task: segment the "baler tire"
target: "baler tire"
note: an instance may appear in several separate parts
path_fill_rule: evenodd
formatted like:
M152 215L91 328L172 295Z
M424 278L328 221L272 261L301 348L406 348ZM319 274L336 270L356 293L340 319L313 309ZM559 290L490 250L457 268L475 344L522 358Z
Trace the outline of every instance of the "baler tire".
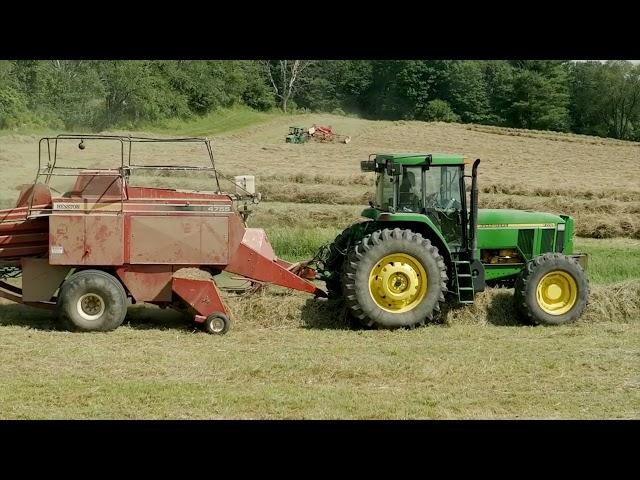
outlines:
M525 323L537 325L560 325L574 322L579 318L588 304L589 284L585 272L576 260L568 256L558 253L546 253L530 260L516 280L514 296L516 307ZM573 304L567 312L560 314L552 314L544 311L539 302L537 294L539 284L544 277L555 272L561 272L560 275L568 275L572 278L577 290Z
M215 335L223 335L227 333L230 329L232 324L231 319L226 315L222 313L215 313L208 316L203 325L204 328L207 333Z
M346 261L343 277L343 294L348 312L366 327L393 329L404 327L411 328L424 325L427 320L431 321L440 311L440 304L445 301L444 295L447 290L447 267L443 258L431 241L420 234L407 229L396 228L379 230L367 235L350 250ZM426 292L416 305L405 311L393 312L383 309L373 298L369 285L372 272L384 257L404 253L419 262L426 274Z
M63 327L71 331L112 331L122 324L126 316L127 310L127 294L119 280L104 271L96 270L83 270L72 275L62 284L58 298L57 305L59 320ZM97 308L97 313L91 314L92 310L85 310L85 308ZM84 304L85 301L90 303Z

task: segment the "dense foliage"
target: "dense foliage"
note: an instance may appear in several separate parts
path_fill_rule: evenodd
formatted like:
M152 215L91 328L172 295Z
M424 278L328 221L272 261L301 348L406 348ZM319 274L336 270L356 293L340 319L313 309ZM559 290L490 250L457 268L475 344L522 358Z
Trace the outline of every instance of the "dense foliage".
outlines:
M262 111L278 108L288 111L305 110L353 114L372 119L397 119L476 123L511 127L572 132L627 139L640 140L640 66L625 61L593 62L513 60L470 61L436 60L234 61L0 61L0 128L40 127L97 130L115 126L124 127L207 114L221 108L243 105Z

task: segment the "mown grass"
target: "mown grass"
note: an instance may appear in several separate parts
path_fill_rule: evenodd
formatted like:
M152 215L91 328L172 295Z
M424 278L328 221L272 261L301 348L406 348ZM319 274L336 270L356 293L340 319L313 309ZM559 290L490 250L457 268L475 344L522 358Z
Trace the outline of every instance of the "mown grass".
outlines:
M589 273L592 287L591 302L576 324L551 328L523 326L515 316L511 289L487 289L470 308L447 304L437 322L416 330L370 331L349 329L340 302L329 302L273 287L249 297L225 297L235 327L224 337L204 335L180 314L151 307L132 307L122 328L106 334L76 334L56 330L54 314L0 301L0 418L597 418L639 418L640 264L638 243L627 239L577 240L576 249L591 253ZM248 224L265 228L278 255L288 260L310 259L321 245L332 240L341 229L358 219L362 197L372 183L358 171L359 161L374 151L457 151L483 159L481 186L488 189L480 196L498 205L585 212L579 222L586 235L591 225L600 236L632 235L637 224L637 146L616 143L584 144L582 137L556 140L530 132L482 132L455 125L412 122L375 122L326 116L305 116L301 123L333 123L338 131L353 135L350 145L286 145L283 140L290 118L270 118L241 112L218 113L202 119L151 129L169 135L221 135L215 142L217 165L225 172L256 174L266 188L266 196L299 203L263 203L257 207ZM0 201L15 202L14 186L32 179L38 138L5 134L0 140L0 162L5 172L0 181ZM602 169L589 175L575 165L599 165L609 156L629 165L630 176L621 177L615 169ZM181 186L210 189L211 182L191 177ZM84 152L99 160L106 153L97 144ZM168 161L182 158L177 151L167 150ZM547 178L561 179L556 189ZM154 182L173 180L159 177Z
M557 328L541 328L457 323L432 325L412 331L362 331L336 327L312 314L323 308L310 299L294 314L298 323L291 326L281 314L288 309L288 295L273 297L271 310L252 308L251 315L260 319L236 318L236 328L223 338L193 332L185 321L173 313L149 309L132 309L128 325L106 334L74 334L52 330L52 316L22 307L0 306L3 332L0 353L0 418L161 418L184 419L207 418L361 418L370 419L435 418L637 418L640 413L640 380L637 367L640 339L640 322L615 322L583 323ZM259 326L267 317L275 318L273 326Z

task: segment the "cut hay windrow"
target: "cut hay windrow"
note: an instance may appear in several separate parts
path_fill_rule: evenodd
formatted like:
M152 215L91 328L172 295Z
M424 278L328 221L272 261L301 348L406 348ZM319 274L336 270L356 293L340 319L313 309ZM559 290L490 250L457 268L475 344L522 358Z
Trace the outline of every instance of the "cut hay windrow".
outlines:
M273 286L259 293L245 296L230 296L225 299L234 318L234 329L289 328L312 328L345 329L351 328L341 301L312 299L302 294L285 292ZM574 325L609 322L618 323L640 322L640 279L608 285L593 285L586 311ZM447 304L440 317L434 324L448 325L465 324L508 326L525 326L518 318L515 311L512 289L490 288L476 296L476 303L469 307L455 307L451 304Z

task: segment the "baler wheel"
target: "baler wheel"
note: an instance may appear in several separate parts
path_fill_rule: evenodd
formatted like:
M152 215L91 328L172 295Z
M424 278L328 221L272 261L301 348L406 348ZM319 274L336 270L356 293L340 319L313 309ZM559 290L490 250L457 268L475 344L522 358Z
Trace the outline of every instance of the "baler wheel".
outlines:
M97 270L84 270L74 274L64 281L60 290L57 306L61 325L69 330L84 331L110 331L116 329L124 321L127 311L127 295L121 283L113 276L103 271Z
M222 313L213 313L207 317L203 325L206 332L212 334L219 335L223 335L227 333L231 327L231 321L229 317Z

